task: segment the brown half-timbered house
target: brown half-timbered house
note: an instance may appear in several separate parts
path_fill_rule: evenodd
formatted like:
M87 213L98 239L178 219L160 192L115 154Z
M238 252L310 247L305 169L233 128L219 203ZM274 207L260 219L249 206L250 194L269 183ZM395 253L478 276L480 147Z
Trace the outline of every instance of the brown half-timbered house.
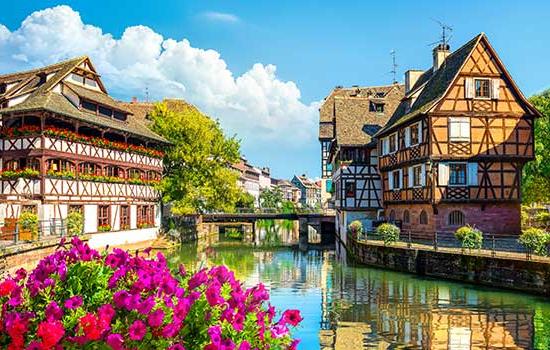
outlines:
M403 85L393 84L388 86L368 87L336 88L325 100L320 109L320 135L321 145L329 137L330 141L324 163L329 165L332 187L332 200L336 209L337 223L337 229L340 233L344 233L348 224L354 220L362 221L366 229L371 229L373 220L377 219L378 211L382 209L380 176L377 167L378 155L376 143L372 137L388 120L395 110L403 96ZM326 128L332 129L328 134ZM328 176L328 172L323 175Z
M448 45L438 45L433 52L433 66L427 71L408 71L405 76L405 96L395 113L383 129L376 134L381 151L379 165L383 183L383 196L385 215L390 221L401 221L404 229L431 236L434 232L452 232L464 224L474 225L488 234L518 234L520 230L521 174L523 165L534 157L533 138L533 122L540 114L521 93L485 35L480 34L454 52L450 52Z
M143 231L152 232L160 226L159 194L153 185L161 179L163 167L161 147L167 144L166 140L148 129L146 120L134 116L130 110L109 96L99 75L88 57L80 57L38 69L0 76L0 108L2 136L0 142L1 155L0 200L0 222L14 220L25 210L34 211L46 226L53 222L62 223L70 211L77 210L84 214L84 233L103 231L125 231L132 230L131 235L138 238Z

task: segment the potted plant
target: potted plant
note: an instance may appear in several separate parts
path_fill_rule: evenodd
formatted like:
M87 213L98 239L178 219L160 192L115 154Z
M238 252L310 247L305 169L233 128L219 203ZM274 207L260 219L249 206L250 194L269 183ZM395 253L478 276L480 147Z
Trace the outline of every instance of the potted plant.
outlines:
M38 239L38 216L34 213L29 211L25 211L20 214L18 221L19 227L19 239L29 241Z

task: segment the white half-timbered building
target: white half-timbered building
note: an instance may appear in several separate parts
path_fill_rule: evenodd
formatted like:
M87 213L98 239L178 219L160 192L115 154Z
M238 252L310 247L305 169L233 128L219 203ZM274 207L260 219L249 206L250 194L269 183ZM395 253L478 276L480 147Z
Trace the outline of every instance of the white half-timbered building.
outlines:
M159 194L154 185L161 179L163 167L161 147L167 144L166 140L153 132L148 128L144 119L134 116L128 108L110 97L92 63L88 57L80 57L30 71L0 75L1 154L0 195L0 222L6 235L11 223L15 222L23 211L37 212L40 222L63 222L70 210L80 211L84 218L84 233L113 232L103 243L117 244L117 237L131 237L130 242L155 236L160 224Z
M373 221L377 219L382 207L381 181L377 166L378 162L378 154L376 142L371 138L387 121L393 113L403 96L403 85L393 84L388 86L368 87L336 88L326 99L320 110L320 138L321 144L330 138L330 143L324 164L329 164L332 171L332 199L336 212L336 230L340 237L344 237L348 224L355 220L361 221L366 230L371 230Z

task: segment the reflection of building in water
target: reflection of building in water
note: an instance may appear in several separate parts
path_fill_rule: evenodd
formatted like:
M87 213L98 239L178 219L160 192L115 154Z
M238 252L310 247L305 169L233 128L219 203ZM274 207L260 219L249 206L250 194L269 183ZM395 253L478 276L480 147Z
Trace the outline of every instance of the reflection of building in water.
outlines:
M471 350L476 349L532 349L534 336L533 311L520 308L515 300L507 300L503 297L501 306L483 307L490 304L483 299L489 298L488 292L460 289L452 289L452 285L406 278L399 274L377 270L356 270L344 275L340 266L333 268L333 284L326 299L332 302L323 303L322 315L328 315L325 327L321 327L320 337L323 349L387 349L390 343L408 348L425 349ZM351 346L352 342L361 346Z

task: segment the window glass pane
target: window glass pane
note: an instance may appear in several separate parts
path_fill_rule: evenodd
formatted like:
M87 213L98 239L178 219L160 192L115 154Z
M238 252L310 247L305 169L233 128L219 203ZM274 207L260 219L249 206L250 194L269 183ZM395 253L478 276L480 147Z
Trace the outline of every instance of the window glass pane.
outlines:
M466 183L466 164L462 163L452 163L450 164L449 165L449 171L450 175L449 180L449 184L454 185L465 185Z
M84 100L82 100L82 108L83 108L89 111L94 113L95 114L97 109L97 105L94 103Z
M106 116L111 117L113 112L112 109L110 109L100 105L99 108L99 114Z
M475 79L475 96L478 97L485 98L489 98L490 96L490 83L489 79Z
M419 127L418 129L418 124L415 124L410 127L410 141L411 145L413 145L417 144L419 140L418 135Z
M114 111L114 118L122 121L126 121L127 117L127 115L123 113L118 111Z
M71 74L71 78L72 80L82 84L84 83L84 77L81 76L77 74L72 73L74 74Z

